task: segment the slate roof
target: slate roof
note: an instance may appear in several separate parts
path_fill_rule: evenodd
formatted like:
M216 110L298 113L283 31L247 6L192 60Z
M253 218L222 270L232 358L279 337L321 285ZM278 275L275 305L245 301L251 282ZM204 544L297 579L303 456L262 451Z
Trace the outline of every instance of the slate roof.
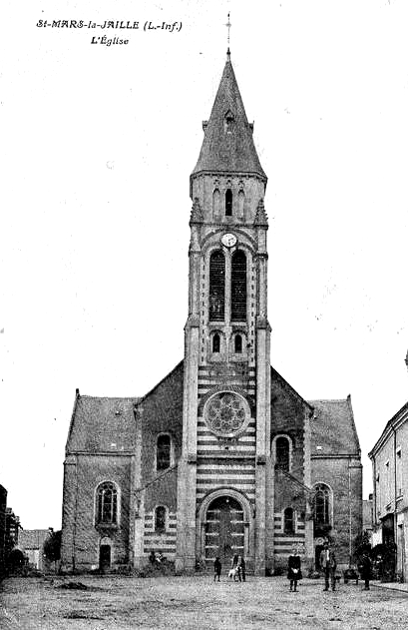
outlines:
M173 369L146 394L142 397L137 400L138 404L143 404L144 401L150 398L153 394L159 390L162 385L163 385L173 377L180 379L183 384L184 370L184 360L181 360Z
M346 454L360 456L360 447L354 420L350 396L346 399L336 400L321 400L309 401L309 404L314 408L315 413L311 422L312 444L311 455L335 455Z
M135 449L136 437L136 429L134 413L134 405L141 399L137 398L116 398L81 396L78 391L73 412L66 450L67 454L80 451L93 453L100 452L109 452L113 453L122 452L131 452Z
M311 403L303 399L303 397L289 384L287 380L283 378L281 374L277 372L277 370L271 365L271 394L272 402L275 395L274 390L274 382L279 381L284 388L305 405L310 408L310 412L314 410Z
M266 181L267 179L261 165L254 145L252 133L253 126L248 123L243 103L230 59L229 53L211 113L209 121L205 123L204 138L198 161L193 171L192 176L201 172L242 173L256 174ZM227 126L226 119L227 113L232 114L234 122Z
M134 413L135 405L149 397L157 389L155 388L144 397L116 398L83 396L77 393L66 449L67 455L75 452L102 453L133 453L136 443L136 423ZM314 415L311 420L312 448L312 455L360 455L360 448L350 398L338 400L322 400L306 401L271 367L272 377L280 380L297 395L302 402L314 409ZM182 369L182 361L163 381L173 374Z

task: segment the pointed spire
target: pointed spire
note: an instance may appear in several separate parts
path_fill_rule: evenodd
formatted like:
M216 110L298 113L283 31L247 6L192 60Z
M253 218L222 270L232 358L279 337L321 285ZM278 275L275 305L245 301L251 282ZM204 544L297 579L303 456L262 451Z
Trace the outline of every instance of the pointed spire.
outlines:
M263 199L261 199L258 204L255 217L254 224L256 226L264 227L268 228L268 218L265 210L264 203Z
M205 134L198 161L193 171L192 176L202 172L256 174L266 182L267 178L260 163L253 141L253 125L248 122L240 93L230 58L230 51L228 47L226 62L209 120L203 124Z
M192 207L190 218L190 226L193 224L202 223L204 219L200 203L199 202L198 198L195 198Z

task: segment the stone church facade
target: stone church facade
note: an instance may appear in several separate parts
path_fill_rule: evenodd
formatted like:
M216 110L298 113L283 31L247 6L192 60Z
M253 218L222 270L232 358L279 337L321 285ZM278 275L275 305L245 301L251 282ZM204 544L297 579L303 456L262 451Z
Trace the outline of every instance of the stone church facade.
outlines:
M161 552L174 563L177 572L189 572L212 563L217 555L227 564L234 553L244 555L249 572L261 575L285 566L290 549L296 544L311 567L326 535L335 540L339 562L348 565L352 542L362 528L362 471L359 446L350 400L306 402L270 364L270 328L267 309L268 265L267 237L268 221L264 206L267 177L261 167L228 51L227 60L209 120L203 123L204 137L198 161L190 177L191 210L189 260L189 300L184 359L156 387L142 398L95 398L77 393L67 442L64 469L62 564L68 570L139 568L146 564L151 551Z

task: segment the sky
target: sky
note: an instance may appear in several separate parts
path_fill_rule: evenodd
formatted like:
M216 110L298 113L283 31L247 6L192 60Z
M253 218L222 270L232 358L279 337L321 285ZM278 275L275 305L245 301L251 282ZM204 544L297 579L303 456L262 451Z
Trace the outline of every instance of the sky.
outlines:
M265 203L269 221L269 319L272 327L271 360L274 367L306 400L351 398L364 464L364 497L371 491L371 464L367 456L386 424L408 399L408 371L404 361L408 348L407 293L408 173L408 5L405 0L220 0L216 4L197 0L148 1L72 2L5 0L0 10L0 53L1 221L0 244L0 483L8 489L8 502L26 529L61 526L64 451L77 387L82 394L97 396L142 396L161 380L183 357L183 329L187 316L189 217L189 176L195 165L203 137L201 122L208 119L226 59L228 10L231 14L231 58L249 121L255 121L254 140L268 180ZM109 20L139 21L139 30L63 29L36 26L40 19L102 22ZM106 34L130 40L127 45L90 43ZM157 25L178 23L174 30L143 30L147 22Z

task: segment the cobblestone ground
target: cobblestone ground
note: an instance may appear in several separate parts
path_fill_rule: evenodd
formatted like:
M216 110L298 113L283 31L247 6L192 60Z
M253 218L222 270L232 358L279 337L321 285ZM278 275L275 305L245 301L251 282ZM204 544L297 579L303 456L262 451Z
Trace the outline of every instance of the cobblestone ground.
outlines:
M177 628L198 630L223 629L245 630L294 629L298 628L355 630L408 628L408 593L374 587L368 592L362 591L360 584L341 585L336 592L324 592L321 580L303 580L297 593L290 593L286 578L249 578L246 583L229 582L225 577L220 583L213 583L211 577L164 577L147 579L114 577L76 577L75 580L87 586L86 590L61 589L62 579L48 580L40 578L17 578L5 580L0 588L0 629L45 630L73 629L112 630ZM71 578L65 578L66 584Z

